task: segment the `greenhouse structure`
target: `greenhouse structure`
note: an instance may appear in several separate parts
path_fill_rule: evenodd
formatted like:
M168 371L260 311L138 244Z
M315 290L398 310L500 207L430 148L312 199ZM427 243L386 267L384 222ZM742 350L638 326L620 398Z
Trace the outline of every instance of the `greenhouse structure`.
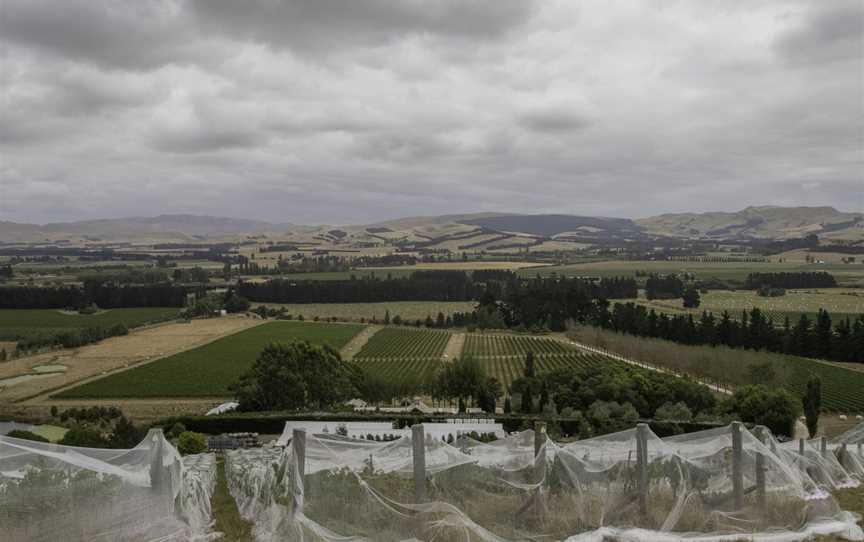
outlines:
M418 424L398 440L382 442L294 430L284 446L236 450L225 453L225 479L242 517L251 522L257 541L553 541L722 541L731 540L796 541L827 533L848 540L864 540L858 515L840 508L832 492L864 483L864 424L833 440L778 442L764 426L750 429L737 422L729 426L660 439L643 423L630 430L564 444L547 439L544 425L485 444L463 435L453 445L430 435ZM219 537L213 530L209 503L214 489L216 460L212 454L181 457L156 429L131 451L82 449L0 437L0 524L5 540L207 540Z

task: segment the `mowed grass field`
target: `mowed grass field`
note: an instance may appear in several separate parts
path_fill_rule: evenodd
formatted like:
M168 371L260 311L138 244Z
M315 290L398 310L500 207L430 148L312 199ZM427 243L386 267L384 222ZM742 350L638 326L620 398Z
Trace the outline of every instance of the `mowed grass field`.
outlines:
M439 312L447 316L457 312L472 312L477 302L407 302L353 303L300 304L254 303L255 306L262 305L272 308L285 308L288 314L296 316L301 315L307 320L315 318L327 318L334 317L340 319L355 321L375 319L380 322L388 311L392 320L394 316L398 315L404 320L414 321L418 319L424 320L428 315L435 319Z
M754 291L746 290L729 291L725 290L713 290L701 295L701 303L697 309L685 309L681 298L660 300L634 299L624 300L620 302L634 302L659 311L668 313L700 315L705 310L718 315L727 310L733 318L739 318L742 310L750 310L757 307L771 317L776 324L782 324L785 317L789 317L793 324L802 313L809 317L817 315L819 309L828 310L834 320L844 317L864 314L864 290L837 288L820 289L788 290L785 296L775 297L760 297Z
M84 315L69 313L54 309L0 309L0 340L20 340L26 338L55 335L62 332L97 326L108 328L120 322L129 328L138 327L147 323L163 321L177 315L180 309L169 307L147 307L145 308L122 308L105 310L93 315Z
M260 352L268 343L276 341L306 340L318 344L327 344L339 350L364 327L351 324L331 324L289 321L278 321L264 324L220 339L203 346L165 358L85 384L58 394L57 398L136 398L159 397L222 397L231 395L229 388L245 372L249 369Z

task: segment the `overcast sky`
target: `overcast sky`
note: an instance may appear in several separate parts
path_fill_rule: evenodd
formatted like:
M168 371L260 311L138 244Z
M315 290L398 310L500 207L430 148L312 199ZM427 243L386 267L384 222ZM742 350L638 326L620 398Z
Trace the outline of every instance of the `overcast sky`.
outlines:
M546 212L635 217L678 211L737 210L749 205L832 205L848 211L864 211L864 4L859 0L561 0L282 0L1 0L0 11L0 220L43 222L168 213L210 214L298 223L362 223L403 216L483 211Z

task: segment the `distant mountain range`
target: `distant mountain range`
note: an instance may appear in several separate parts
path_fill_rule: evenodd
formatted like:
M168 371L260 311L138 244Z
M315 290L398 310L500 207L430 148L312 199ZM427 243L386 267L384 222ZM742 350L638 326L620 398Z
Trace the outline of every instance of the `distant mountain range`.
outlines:
M864 242L864 213L843 213L831 207L784 207L762 206L748 208L737 212L677 213L638 219L595 217L558 214L538 214L484 213L396 219L374 224L338 227L328 226L303 226L286 223L277 224L253 220L197 215L167 215L96 220L41 225L0 222L0 243L13 243L84 239L92 241L144 240L161 241L231 238L256 234L269 235L296 233L341 239L430 239L440 235L457 237L460 231L484 231L491 235L498 233L549 239L580 240L601 239L605 240L662 237L726 240L759 239L793 239L815 234L821 238L841 241Z

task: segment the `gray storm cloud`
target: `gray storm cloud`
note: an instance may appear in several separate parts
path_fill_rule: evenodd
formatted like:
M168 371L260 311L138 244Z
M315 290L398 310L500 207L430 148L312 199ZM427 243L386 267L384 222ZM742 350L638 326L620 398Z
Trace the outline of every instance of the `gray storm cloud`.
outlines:
M368 0L253 0L4 0L0 12L0 221L45 222L112 216L191 212L299 223L357 223L401 216L479 211L550 212L634 217L674 211L735 210L752 204L833 205L845 210L864 209L864 6L858 1L688 1Z

